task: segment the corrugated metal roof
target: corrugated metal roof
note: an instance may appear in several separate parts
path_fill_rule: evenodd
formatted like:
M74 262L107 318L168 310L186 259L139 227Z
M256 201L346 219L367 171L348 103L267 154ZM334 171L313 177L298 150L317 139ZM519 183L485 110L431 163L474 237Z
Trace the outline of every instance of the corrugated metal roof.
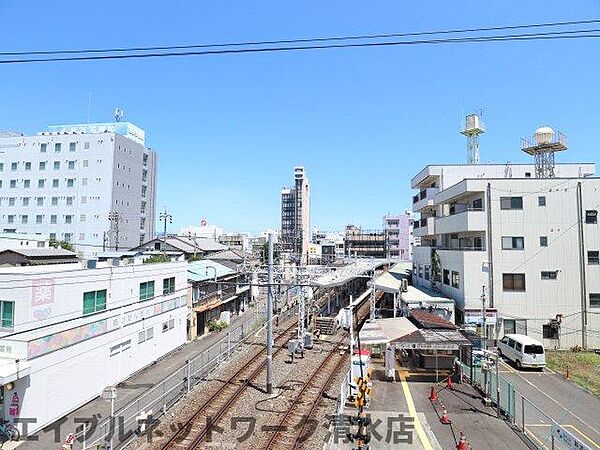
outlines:
M11 252L22 255L26 257L66 257L70 256L77 259L77 254L71 251L61 248L19 248L17 249L9 249L1 251L0 253Z
M215 275L215 270L217 278L237 273L235 271L215 261L209 260L201 260L189 263L188 270L188 279L194 281L205 281L214 279Z

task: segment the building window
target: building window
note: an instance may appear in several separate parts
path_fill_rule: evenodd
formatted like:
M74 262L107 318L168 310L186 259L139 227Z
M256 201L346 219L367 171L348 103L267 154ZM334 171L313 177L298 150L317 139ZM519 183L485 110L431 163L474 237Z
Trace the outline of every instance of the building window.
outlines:
M43 206L44 202L44 197L37 197L36 201L36 205L39 206Z
M16 188L17 184L17 180L10 180L10 185L9 183L10 188Z
M67 179L67 187L73 187L74 185L74 179Z
M54 161L53 166L53 170L60 170L60 161Z
M587 252L588 260L588 264L592 265L596 265L600 264L600 256L599 251L589 251Z
M30 171L31 169L31 162L25 162L25 169L26 171Z
M78 221L83 222L87 221L86 220L86 215L84 214L80 214L80 220Z
M426 280L430 280L430 267L429 265L425 265L424 268L424 279Z
M69 151L71 152L75 152L76 150L76 144L75 142L71 142L69 145Z
M13 162L12 164L11 162L11 171L16 171L18 167L18 163L17 162Z
M73 198L75 197L66 197L66 205L69 206L73 205Z
M87 315L102 311L106 309L106 298L107 290L100 290L96 291L85 292L83 295L83 315Z
M163 295L165 295L170 294L175 292L175 277L170 277L172 278L167 278L163 279Z
M170 319L169 321L165 322L163 322L162 327L162 332L164 333L174 328L174 319Z
M15 206L15 199L14 197L10 197L9 200L9 206Z
M87 168L89 165L89 160L83 160L83 164L82 164L84 168Z
M541 279L544 280L556 280L558 275L558 271L542 271L541 274Z
M29 188L30 188L31 183L29 179L27 179L23 181L24 185L24 188L28 189Z
M559 331L558 324L552 323L548 324L543 324L542 327L542 334L544 339L558 339L559 335Z
M71 170L75 169L75 161L68 161L68 169Z
M590 303L590 307L599 308L600 308L600 293L590 293L589 295Z
M54 188L58 188L59 186L59 180L57 179L53 179L52 186Z
M508 291L525 292L525 274L509 274L505 273L503 276L503 291Z
M23 224L27 224L28 222L28 215L22 215L21 218L21 223Z
M4 167L4 163L0 162L0 172L2 172Z
M47 152L47 145L46 143L42 143L41 145L40 143L40 152L44 153Z
M40 171L44 171L46 168L46 162L42 161L43 162L39 162L39 169Z
M65 223L67 224L71 224L72 222L72 215L65 215Z
M59 152L61 151L61 143L55 143L54 150L54 151L58 153Z
M43 179L39 179L38 182L38 188L44 188L45 184L45 180Z
M29 202L30 198L28 197L23 197L22 200L22 206L29 206Z
M524 237L507 237L503 236L502 239L502 249L505 250L523 250L524 248Z
M64 238L65 243L66 242L70 242L72 238L72 233L65 233L63 234Z
M90 146L89 142L84 142L84 149L86 149L86 150L90 148Z
M82 178L82 186L87 186L88 182L88 178Z
M41 224L43 220L43 216L41 215L36 215L36 224Z
M447 285L451 284L450 283L450 274L449 270L445 269L443 271L443 283Z
M500 197L500 205L502 210L522 210L523 208L523 202L522 197Z
M57 215L51 215L50 218L50 223L52 224L56 224L57 222Z
M51 205L53 206L57 206L58 204L58 197L52 197L51 200Z
M540 236L539 240L540 242L540 246L543 247L547 247L548 245L548 237L546 236Z
M451 276L451 284L453 288L455 288L459 289L460 287L460 276L459 272L455 271L452 271Z
M154 297L154 281L147 281L149 282L144 282L140 283L140 287L139 298L141 300L146 300L150 299Z
M7 217L7 221L9 224L13 224L14 222L14 220L15 216L13 215L8 215Z
M14 324L14 302L10 301L0 301L0 319L1 321L0 326L3 328L13 328Z
M515 334L516 332L516 321L513 319L503 319L503 322L504 334Z
M598 211L596 210L587 210L586 213L586 218L585 220L586 224L597 224L597 219Z
M85 233L79 233L79 241L81 242L85 240Z
M546 206L546 197L544 196L538 196L538 206Z

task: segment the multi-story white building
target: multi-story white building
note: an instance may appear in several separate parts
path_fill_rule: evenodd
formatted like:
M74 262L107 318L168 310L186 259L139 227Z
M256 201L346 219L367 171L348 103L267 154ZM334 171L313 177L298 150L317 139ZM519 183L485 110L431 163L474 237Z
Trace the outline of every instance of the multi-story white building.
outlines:
M406 260L410 260L412 256L413 239L412 235L413 229L413 218L407 211L404 215L394 215L388 214L383 217L383 226L386 237L386 258Z
M5 419L32 418L37 422L28 425L28 432L33 433L98 396L105 387L116 384L186 342L188 306L187 262L166 263L125 265L85 269L79 264L65 264L0 268L0 386L3 402L0 406L0 417Z
M413 279L415 284L434 287L456 301L458 323L480 321L483 291L488 312L488 335L495 338L495 333L526 333L552 347L586 346L592 348L600 348L600 226L597 219L600 206L600 178L592 178L595 169L594 164L556 164L554 178L535 178L535 167L531 164L495 165L431 165L426 167L411 180L411 187L420 191L413 199L413 211L420 213L420 219L415 219L414 235L421 239L421 245L414 248L413 261ZM498 328L493 329L495 310L498 317Z
M283 252L292 255L300 261L305 261L310 240L310 195L308 179L304 167L298 166L294 168L294 187L281 189L281 248Z
M47 235L39 234L17 233L10 233L0 232L0 251L8 249L17 249L40 248L48 248L50 243Z
M131 248L154 237L157 157L156 153L145 146L144 131L127 122L50 126L47 131L31 136L11 133L0 136L0 231L34 233L42 233L53 239L72 242L78 251L91 255L105 248Z

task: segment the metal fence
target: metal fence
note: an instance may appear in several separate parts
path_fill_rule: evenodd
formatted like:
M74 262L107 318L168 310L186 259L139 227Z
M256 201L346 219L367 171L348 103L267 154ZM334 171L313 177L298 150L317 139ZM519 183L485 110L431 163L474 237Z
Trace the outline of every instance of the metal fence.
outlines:
M113 421L109 418L98 425L93 436L88 436L88 427L84 425L76 433L77 440L72 449L88 449L121 448L149 423L149 419L154 420L164 414L196 385L207 378L221 363L229 359L238 348L254 333L263 326L266 320L263 314L257 314L237 327L227 331L221 339L191 359L160 382L142 394L132 402L114 412L113 417L119 418ZM110 446L111 436L113 441L112 447Z

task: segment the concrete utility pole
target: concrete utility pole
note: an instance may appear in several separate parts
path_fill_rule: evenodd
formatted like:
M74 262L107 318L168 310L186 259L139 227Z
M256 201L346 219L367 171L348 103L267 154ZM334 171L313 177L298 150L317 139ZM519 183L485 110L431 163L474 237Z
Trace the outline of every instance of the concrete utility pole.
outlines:
M172 215L167 212L166 207L163 212L161 212L159 216L159 220L163 221L164 225L163 238L163 255L167 256L166 255L166 241L167 223L167 219L171 224L172 222Z
M266 389L268 394L271 394L273 389L273 367L272 363L273 343L273 263L273 237L272 233L269 233L268 238L268 284L267 307L267 372Z
M485 286L482 286L482 293L481 297L482 303L482 307L481 311L482 315L482 336L484 340L485 348L486 349L487 349L487 345L486 314L486 297Z

